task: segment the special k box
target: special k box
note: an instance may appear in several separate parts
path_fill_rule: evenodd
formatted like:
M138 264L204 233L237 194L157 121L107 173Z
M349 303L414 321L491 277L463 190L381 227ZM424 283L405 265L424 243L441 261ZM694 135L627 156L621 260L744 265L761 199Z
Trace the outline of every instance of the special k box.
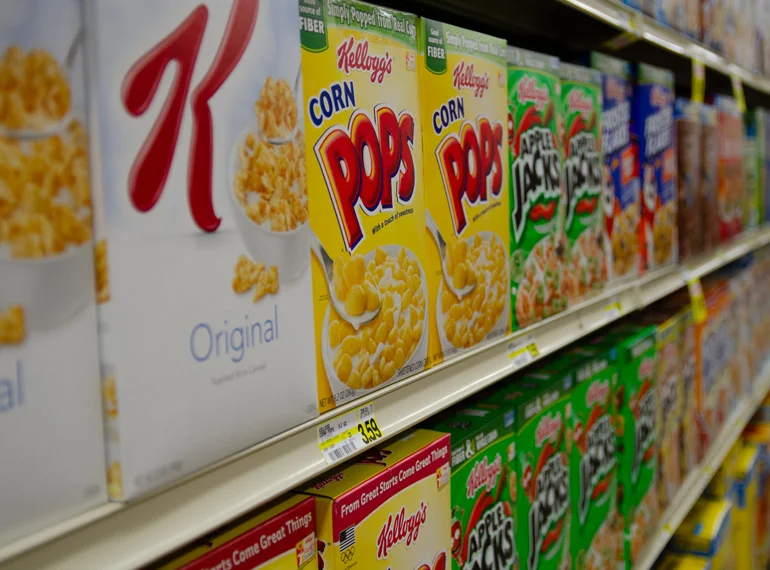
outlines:
M358 458L356 462L336 473L330 474L310 485L305 492L316 496L319 566L327 570L347 570L355 567L370 570L408 569L421 570L444 570L450 567L449 557L450 535L450 435L419 428L373 449Z
M85 129L86 101L80 0L1 0L0 9L0 231L0 546L107 501L104 461L93 260L91 185L88 170L89 148Z
M632 119L632 134L636 137L642 190L642 211L640 227L640 245L642 253L642 268L651 270L677 261L678 254L677 209L677 170L674 133L674 81L673 72L645 64L638 64L636 70L636 81Z
M464 350L505 334L509 330L508 257L508 155L504 142L506 138L506 41L426 19L420 19L420 56L419 56L424 176L428 236L426 245L430 316L429 356L433 364Z
M295 495L243 521L232 525L210 536L169 562L160 566L158 570L298 570L313 570L318 568L315 523L316 510L314 497Z
M182 0L122 0L87 3L92 112L92 148L99 149L94 165L101 352L106 401L110 488L113 498L129 498L166 483L317 415L308 216L301 97L296 88L300 68L299 17L295 4L272 0L257 2L208 1L192 5Z
M300 5L307 162L312 258L313 296L319 407L323 411L426 368L428 359L428 321L422 165L419 115L417 18L410 14L389 10L353 0L301 0Z

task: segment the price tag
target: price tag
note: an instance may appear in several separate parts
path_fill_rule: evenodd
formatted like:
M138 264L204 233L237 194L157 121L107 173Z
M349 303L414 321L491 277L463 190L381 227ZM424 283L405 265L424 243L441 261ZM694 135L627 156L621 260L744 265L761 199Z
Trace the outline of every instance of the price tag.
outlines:
M687 284L692 306L693 316L693 320L695 324L701 324L705 322L707 318L707 308L700 281L698 277L691 276L685 273L685 277Z
M539 357L540 353L533 335L530 334L525 337L521 337L510 342L508 348L509 357L511 360L512 369L517 369L525 366L529 364Z
M705 95L705 67L703 62L694 58L692 60L692 90L691 99L697 103L703 103Z
M604 313L607 321L612 321L620 318L623 314L622 306L620 301L616 301L611 303L604 307Z
M382 438L383 434L378 425L375 417L373 403L370 402L346 413L337 416L319 425L317 435L319 448L327 463L334 464L347 458Z
M611 51L616 51L638 41L643 37L644 29L644 19L642 13L638 11L635 11L627 17L629 18L625 23L628 29L617 36L614 37L604 43L603 47Z
M734 98L736 101L738 108L741 113L746 113L746 109L747 110L744 92L741 78L737 75L734 71L731 75L731 80Z
M664 535L666 538L670 537L673 533L673 529L669 523L665 523L663 527L663 531Z

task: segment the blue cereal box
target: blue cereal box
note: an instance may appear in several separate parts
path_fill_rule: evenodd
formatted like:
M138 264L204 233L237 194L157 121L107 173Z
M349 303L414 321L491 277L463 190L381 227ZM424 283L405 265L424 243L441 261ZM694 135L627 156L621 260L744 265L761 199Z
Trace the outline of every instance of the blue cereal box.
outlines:
M591 65L602 73L603 107L602 132L605 164L602 200L605 220L603 242L608 268L608 279L615 279L637 275L639 270L639 254L640 186L634 150L630 135L631 129L632 83L631 67L629 63L594 51L591 55Z
M651 270L674 263L678 260L676 165L674 138L674 81L672 72L645 64L637 64L636 69L636 83L632 108L632 134L638 147L638 153L642 198L640 233L641 265L644 269Z

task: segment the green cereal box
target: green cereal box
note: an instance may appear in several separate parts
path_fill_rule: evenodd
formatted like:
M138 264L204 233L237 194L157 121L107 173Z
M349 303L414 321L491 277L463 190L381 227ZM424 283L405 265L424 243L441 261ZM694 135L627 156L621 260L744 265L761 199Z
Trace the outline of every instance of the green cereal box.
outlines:
M563 277L570 302L575 301L602 288L607 280L607 271L603 240L603 211L601 200L604 177L601 128L602 96L601 74L598 70L565 63L560 64L561 92L561 117L564 126L562 175L565 192L563 205L564 213L564 229L568 244L567 265Z
M560 205L562 196L561 183L561 154L558 130L560 99L559 62L557 58L508 46L508 137L511 173L509 185L510 199L511 304L513 329L522 328L565 309L568 302L561 273L566 251L561 230Z
M452 510L451 543L452 568L456 570L484 568L490 570L503 570L512 568L516 558L514 535L514 511L511 470L510 465L514 455L514 416L511 409L486 404L467 407L443 416L433 429L451 434L451 484Z
M602 346L617 347L618 384L615 395L618 466L618 485L617 500L621 516L624 521L624 539L623 556L626 568L632 568L644 544L656 526L659 513L659 505L657 489L657 424L656 326L625 325L616 328L600 340Z
M515 455L511 462L515 484L514 494L516 527L516 543L520 570L555 570L569 567L571 562L569 546L570 526L569 465L566 447L566 433L569 391L572 381L571 373L565 370L555 374L532 374L494 393L490 399L507 405L515 414L516 440Z
M567 447L570 459L570 481L572 512L571 539L573 562L572 568L579 570L587 568L614 568L619 546L622 544L623 528L617 507L617 438L615 426L615 392L618 383L617 352L615 348L595 347L588 349L582 347L570 352L576 360L582 357L576 364L575 383L570 400L572 408L568 428Z

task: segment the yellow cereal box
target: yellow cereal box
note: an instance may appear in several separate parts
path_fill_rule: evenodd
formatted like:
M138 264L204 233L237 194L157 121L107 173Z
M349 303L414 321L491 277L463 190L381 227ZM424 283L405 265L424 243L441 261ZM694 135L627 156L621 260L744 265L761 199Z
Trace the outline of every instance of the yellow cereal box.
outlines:
M231 525L204 539L189 550L161 566L159 570L295 570L314 570L318 568L316 544L316 514L315 500L311 497L297 495L284 500L245 520Z
M396 440L374 448L362 456L353 464L310 485L305 492L316 496L319 566L327 570L347 570L352 568L371 570L445 570L449 568L450 524L450 435L419 428Z
M725 570L729 568L740 568L734 565L733 556L733 544L731 539L733 507L731 502L726 500L717 500L699 499L674 534L671 545L678 551L706 557L711 560L711 570Z
M506 129L506 44L503 40L423 18L419 26L420 53L419 57L424 178L428 236L426 245L429 304L429 357L434 364L484 341L501 336L509 330L508 257L509 240L507 178L508 154L504 145Z
M743 570L758 570L766 568L758 565L758 539L757 512L759 496L760 461L760 454L757 447L749 445L741 448L737 456L737 460L734 466L735 478L733 485L733 539L736 558L736 568Z
M658 570L712 570L711 561L705 557L691 555L669 554L665 554L661 561L654 567Z
M421 154L417 57L417 18L410 14L388 10L353 0L300 0L300 8L308 194L313 257L312 266L319 406L322 411L425 368L427 361L427 296Z

